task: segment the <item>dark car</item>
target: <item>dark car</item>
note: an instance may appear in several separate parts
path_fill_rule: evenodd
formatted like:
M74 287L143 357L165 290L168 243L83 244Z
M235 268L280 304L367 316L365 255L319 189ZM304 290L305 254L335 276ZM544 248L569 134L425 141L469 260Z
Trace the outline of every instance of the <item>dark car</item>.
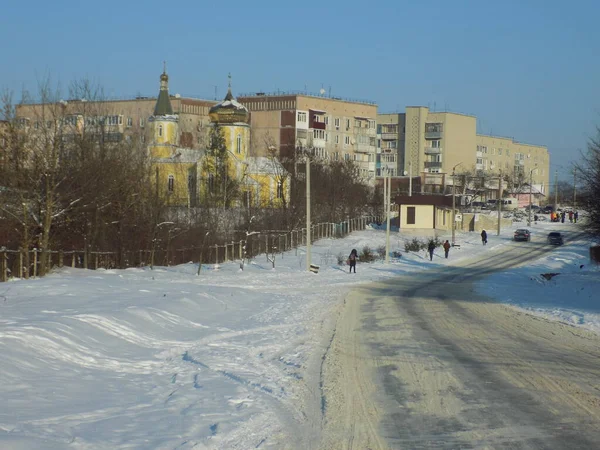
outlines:
M559 232L551 232L548 234L547 241L548 243L554 245L562 245L564 242L562 234Z
M514 233L514 240L517 241L525 241L529 242L531 237L530 232L528 229L517 229Z

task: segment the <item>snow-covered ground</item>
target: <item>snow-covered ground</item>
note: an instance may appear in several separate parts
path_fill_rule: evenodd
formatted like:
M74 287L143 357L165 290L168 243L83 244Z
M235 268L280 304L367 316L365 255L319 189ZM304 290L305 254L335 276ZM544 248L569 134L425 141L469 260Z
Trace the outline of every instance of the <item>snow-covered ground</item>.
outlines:
M403 254L387 265L382 261L358 264L356 275L337 263L337 255L345 259L353 247L360 252L365 244L374 250L385 244L385 231L369 229L338 240L321 240L312 246L313 263L321 265L318 275L306 271L304 248L278 256L274 270L263 255L241 270L238 263L203 267L199 277L194 263L173 267L92 271L64 268L42 279L14 281L0 285L0 449L220 449L281 448L289 427L304 423L311 407L307 399L319 400L314 388L327 338L333 324L333 310L355 284L380 280L410 271L438 270L503 245L513 245L512 233L521 223L499 235L489 229L489 244L483 247L478 233L457 233L461 249L452 249L448 260L439 249L431 263L424 253L405 253L404 242L414 237L392 233L392 248ZM568 241L536 263L494 275L477 284L477 288L488 295L531 312L600 331L600 268L589 265L587 240ZM533 226L533 242L519 245L543 243L548 230L575 231L575 225L544 222ZM546 282L539 274L560 271L559 275Z

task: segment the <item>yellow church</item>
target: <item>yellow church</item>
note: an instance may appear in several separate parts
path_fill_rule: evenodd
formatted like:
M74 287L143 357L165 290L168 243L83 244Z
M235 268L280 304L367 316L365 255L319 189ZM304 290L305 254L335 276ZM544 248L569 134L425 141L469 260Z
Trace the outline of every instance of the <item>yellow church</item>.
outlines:
M153 115L148 120L150 131L149 150L152 162L152 178L157 194L167 206L182 207L209 206L234 206L272 208L280 207L289 201L290 176L276 158L250 156L250 115L248 109L237 101L232 93L230 79L228 93L221 102L210 108L209 115L211 124L209 148L197 149L187 148L179 146L179 130L178 115L173 112L168 89L168 76L165 69L160 77L160 89Z

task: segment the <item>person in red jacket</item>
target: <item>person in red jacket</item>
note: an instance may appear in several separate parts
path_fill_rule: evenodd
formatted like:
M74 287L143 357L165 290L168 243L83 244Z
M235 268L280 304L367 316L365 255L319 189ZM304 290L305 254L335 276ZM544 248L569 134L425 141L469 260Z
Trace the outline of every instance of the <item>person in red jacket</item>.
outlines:
M449 250L451 246L448 240L447 239L443 245L444 250L445 254L445 258L447 259L449 254Z

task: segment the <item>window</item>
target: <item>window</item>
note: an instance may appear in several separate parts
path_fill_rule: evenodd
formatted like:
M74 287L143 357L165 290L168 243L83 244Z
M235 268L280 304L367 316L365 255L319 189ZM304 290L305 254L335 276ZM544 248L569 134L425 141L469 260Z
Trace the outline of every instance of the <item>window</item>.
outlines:
M346 119L346 128L347 130L350 129L350 119Z
M163 125L159 125L158 130L158 136L161 137L163 136Z
M329 123L329 116L325 116L324 118L324 122L327 126Z
M407 207L407 224L415 224L416 222L416 208L414 207Z
M369 120L368 123L368 128L370 129L374 129L376 128L376 124L375 120Z
M277 198L279 199L283 199L283 184L281 180L280 180L278 181L277 182Z
M339 144L339 135L336 135L335 138L335 144Z
M355 120L355 126L356 128L360 128L361 126L361 121L359 120Z
M498 155L501 156L502 155L502 151L503 149L502 148L498 148Z
M443 124L441 123L426 123L425 126L425 132L428 133L438 133L443 132Z
M169 175L168 178L168 182L167 189L169 193L175 192L174 191L174 175Z
M483 164L483 159L481 158L477 158L476 160L476 164L480 165Z
M307 122L307 113L305 112L298 112L297 115L297 122Z
M237 135L236 144L236 150L239 155L242 151L242 138L241 134L239 134Z
M325 130L315 129L313 131L313 138L316 139L325 139Z
M429 142L431 143L430 144L431 148L441 148L441 141L439 140L433 140Z
M127 119L127 127L132 127L133 125L133 118L129 117Z
M340 120L339 118L335 118L334 120L334 124L336 128L339 128L340 124Z
M344 139L344 143L345 145L349 145L350 143L350 138L349 136L345 136Z

